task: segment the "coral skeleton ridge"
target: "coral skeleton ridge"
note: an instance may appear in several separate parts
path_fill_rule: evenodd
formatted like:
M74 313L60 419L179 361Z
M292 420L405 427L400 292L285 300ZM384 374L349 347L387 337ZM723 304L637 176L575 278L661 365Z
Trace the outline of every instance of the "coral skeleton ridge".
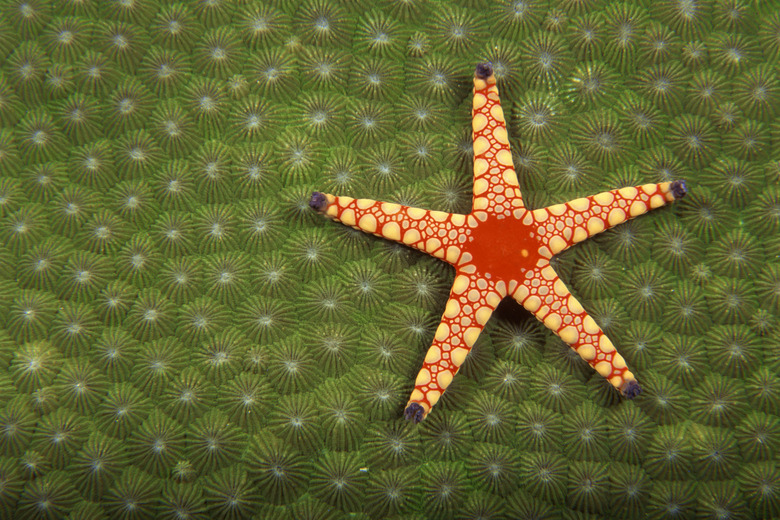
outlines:
M334 220L365 232L410 246L452 264L456 274L445 309L405 410L405 418L418 422L425 418L452 381L494 310L505 296L511 296L555 333L628 399L641 392L636 378L610 340L560 279L549 262L553 256L594 235L682 197L687 193L684 180L621 188L535 210L525 207L514 167L505 121L491 64L477 64L474 80L472 119L474 162L472 211L467 215L428 210L393 203L314 192L310 201L311 207Z

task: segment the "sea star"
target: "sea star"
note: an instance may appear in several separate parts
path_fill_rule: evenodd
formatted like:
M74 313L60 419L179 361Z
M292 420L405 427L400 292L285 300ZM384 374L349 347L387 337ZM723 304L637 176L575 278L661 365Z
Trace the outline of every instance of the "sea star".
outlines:
M393 203L313 192L310 203L311 207L348 226L410 246L453 264L456 274L443 314L405 410L405 417L418 423L429 413L453 379L495 308L505 296L510 295L555 333L627 398L632 398L640 392L639 384L612 343L560 279L550 264L550 258L571 246L603 231L686 195L684 180L621 188L536 210L526 209L519 187L510 150L506 125L491 64L477 64L474 79L472 119L474 162L472 211L466 215L427 210Z

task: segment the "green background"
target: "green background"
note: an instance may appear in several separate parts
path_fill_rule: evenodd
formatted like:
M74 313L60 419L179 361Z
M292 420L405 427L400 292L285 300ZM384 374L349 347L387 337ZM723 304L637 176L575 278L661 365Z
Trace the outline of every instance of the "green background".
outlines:
M0 518L609 519L780 518L780 378L780 235L780 126L774 121L780 109L780 5L762 1L381 1L190 1L1 0L0 5ZM560 341L514 302L502 303L447 393L421 425L406 423L401 414L442 311L454 272L437 260L330 222L307 208L312 190L386 200L452 212L469 212L471 193L471 78L476 62L488 59L495 68L525 204L535 208L622 186L686 179L690 196L603 234L555 258L555 268L629 362L645 392L627 402Z

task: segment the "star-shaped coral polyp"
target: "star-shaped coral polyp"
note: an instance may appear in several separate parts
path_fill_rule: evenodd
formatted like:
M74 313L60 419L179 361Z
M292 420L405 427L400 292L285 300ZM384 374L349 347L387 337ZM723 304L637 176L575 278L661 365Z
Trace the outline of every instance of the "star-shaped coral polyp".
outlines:
M310 203L313 208L346 225L417 249L454 265L456 274L443 314L405 410L405 417L418 422L428 414L452 381L494 310L505 296L511 296L564 341L626 397L631 398L641 391L638 383L611 341L564 284L550 264L553 256L592 236L685 195L685 183L680 181L621 188L535 210L528 209L524 205L511 155L505 120L491 64L478 64L474 79L472 122L473 131L474 171L472 211L466 215L427 210L398 204L315 192Z

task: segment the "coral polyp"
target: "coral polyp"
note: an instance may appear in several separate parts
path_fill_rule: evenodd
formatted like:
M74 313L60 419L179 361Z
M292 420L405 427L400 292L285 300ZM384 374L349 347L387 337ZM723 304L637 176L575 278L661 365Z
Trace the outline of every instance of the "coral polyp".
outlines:
M678 112L682 105L683 89L688 79L682 66L674 63L664 63L662 64L654 65L642 70L636 77L635 82L637 89L653 102L655 106L672 113Z
M652 483L648 476L639 466L624 464L616 464L611 468L613 472L610 478L613 488L611 494L613 502L613 514L619 514L628 517L632 516L641 517L644 513Z
M242 11L239 26L241 29L242 38L249 48L254 50L267 47L273 43L278 43L286 36L289 31L289 19L287 15L283 10L270 6L263 5L256 7L248 7Z
M103 334L95 343L90 358L99 368L106 375L113 380L119 380L126 379L130 373L130 369L134 361L137 348L137 343L124 331L117 328L108 328L104 330Z
M644 97L636 97L628 95L623 98L620 108L621 118L627 122L629 129L629 135L637 144L647 147L657 144L660 140L667 125L667 119L660 110L651 103Z
M6 63L10 66L10 83L16 87L16 93L25 101L40 102L42 95L42 87L45 71L51 63L45 52L36 41L23 41L11 55Z
M335 45L343 43L350 35L346 26L346 15L339 5L321 0L307 0L299 7L296 17L296 30L302 37L304 42L319 45Z
M23 157L32 162L52 160L64 152L65 137L49 113L40 111L32 111L19 124L16 131L18 144Z
M105 396L107 385L106 379L97 368L87 361L66 362L55 381L55 387L60 395L60 403L65 406L82 414L93 414L99 403Z
M568 72L571 65L572 60L570 51L561 38L552 34L541 32L536 32L526 39L521 48L521 62L527 70L526 74L532 85L544 87L555 87Z
M247 518L257 506L258 497L249 479L246 470L230 467L210 474L204 483L205 501L210 513L220 518Z
M245 434L233 424L229 422L225 414L218 410L212 410L189 426L186 445L192 461L196 469L203 473L208 473L226 466L229 462L237 457L242 449Z
M249 374L244 372L223 386L224 390L220 396L219 402L230 419L243 428L247 428L250 432L259 430L264 421L264 414L272 400L272 393L269 387L263 382L256 379ZM205 408L211 401L204 398L200 407ZM210 398L213 394L206 392L205 397Z
M715 65L721 73L731 76L745 70L750 66L756 63L759 52L757 48L756 43L753 39L747 39L744 35L736 33L719 31L712 34L709 38L710 55Z
M606 28L606 35L604 53L612 65L623 71L628 70L635 65L639 36L644 33L648 20L647 12L641 7L631 4L610 4L604 12L604 24Z
M163 8L157 15L152 22L151 29L152 42L166 48L180 50L189 48L193 45L200 28L198 23L188 7L181 4L174 4Z
M672 147L680 160L692 167L697 168L705 167L711 163L718 144L718 137L709 121L698 116L682 115L671 121L669 130Z
M317 378L316 365L310 352L302 348L299 337L287 338L280 344L274 345L269 349L267 371L269 382L281 393L289 393L302 390L309 383Z
M137 355L130 379L137 388L143 391L149 396L158 397L169 384L176 374L180 373L185 364L185 353L179 343L170 339L161 339L156 341L145 342Z
M60 308L51 325L50 340L68 356L73 356L86 353L88 347L94 339L98 325L93 309L86 304L71 302L65 302Z
M178 312L178 327L179 337L186 343L195 346L200 345L202 341L213 336L218 331L224 327L227 321L227 312L221 305L209 298L199 298L193 302L182 307Z
M426 465L423 471L423 490L422 494L423 500L423 506L428 518L446 519L452 517L457 509L463 501L468 479L465 471L460 464L444 463L433 463Z
M145 469L153 474L161 475L168 473L177 459L181 457L184 446L184 431L180 425L164 414L157 412L149 416L132 436L127 447L128 455L139 463L143 464Z
M684 398L681 388L660 374L649 372L645 378L646 390L643 394L639 405L646 414L659 424L670 424L676 422L687 413L688 405Z
M26 343L15 354L10 367L12 378L18 390L26 393L50 385L60 368L61 352L47 341L37 341L30 343Z
M193 71L207 77L218 79L226 79L239 70L239 64L244 60L242 48L239 43L237 34L226 26L209 31L203 35L199 43L195 46Z
M505 446L477 443L474 450L469 455L466 465L469 474L476 482L477 487L500 496L506 496L517 487L520 470L520 462L516 454Z
M297 78L294 74L295 70L295 60L289 53L282 49L273 48L263 51L253 59L251 70L253 79L257 82L261 92L287 97L287 90L295 85ZM209 114L213 117L219 114L218 110L219 106L212 102L220 99L213 94L219 94L221 89L217 84L207 82L193 89L193 101L204 114Z
M370 12L358 22L354 39L360 47L369 53L378 56L397 55L402 51L405 38L405 27L394 18L387 15L381 11L376 12Z
M427 97L429 96L441 101L449 100L454 96L457 79L456 70L451 59L435 54L414 61L408 74L408 80L413 91L418 91Z
M519 402L524 398L527 390L527 375L528 371L523 367L509 361L502 361L495 365L488 373L484 381L486 389L502 398L512 402Z
M366 425L365 416L355 397L334 386L326 386L319 400L319 408L323 430L329 433L323 437L325 446L338 451L353 450L361 443Z
M128 323L137 339L145 341L162 337L170 333L173 329L173 322L174 308L170 301L157 290L145 290L138 295L138 299L128 313L127 317Z
M40 512L44 511L53 518L59 517L63 518L80 501L68 474L63 471L53 471L37 479L31 480L21 494L14 515L23 518L40 518Z
M437 50L452 55L464 54L473 48L474 44L484 39L486 30L483 19L475 12L471 12L464 9L449 7L437 11L432 20L430 33L435 39Z
M94 50L87 50L74 66L74 79L77 85L85 94L98 95L103 96L112 90L116 85L119 79L119 75L113 63L103 54Z
M257 490L269 502L273 504L285 504L294 501L308 485L311 477L310 462L299 452L271 436L265 436L255 435L248 451L250 463L250 476Z
M662 346L657 356L657 366L662 369L666 376L688 389L693 388L700 382L700 378L707 361L706 350L700 341L695 337L684 335L669 335L662 340Z
M567 465L563 457L554 453L539 452L530 454L522 461L520 474L523 487L532 495L548 502L557 503L564 499L566 491L566 484L568 469Z
M574 126L574 142L580 146L588 158L607 169L614 169L623 159L627 142L623 127L619 122L617 115L611 110L590 111L578 118Z
M739 381L717 375L713 375L694 390L691 400L691 417L702 424L724 427L734 427L745 412L745 406L746 400L742 383Z
M752 511L757 517L771 517L780 514L780 488L778 488L780 474L775 466L769 462L764 462L753 464L749 464L742 468L739 474L739 482Z
M114 253L127 238L127 226L112 212L105 210L100 210L87 220L82 227L81 233L77 237L77 243L93 253Z
M106 508L108 514L117 517L122 517L130 514L149 515L155 510L155 496L156 492L155 481L147 473L135 468L125 468L120 476L115 480L107 493Z
M91 435L82 448L74 458L75 477L74 482L76 489L86 496L96 499L103 496L111 483L118 475L121 470L122 465L126 463L123 447L119 441L100 433L96 433Z
M367 484L365 494L366 510L377 517L384 517L388 515L403 514L409 512L417 499L419 480L416 475L405 468L392 470L380 471L372 475Z

